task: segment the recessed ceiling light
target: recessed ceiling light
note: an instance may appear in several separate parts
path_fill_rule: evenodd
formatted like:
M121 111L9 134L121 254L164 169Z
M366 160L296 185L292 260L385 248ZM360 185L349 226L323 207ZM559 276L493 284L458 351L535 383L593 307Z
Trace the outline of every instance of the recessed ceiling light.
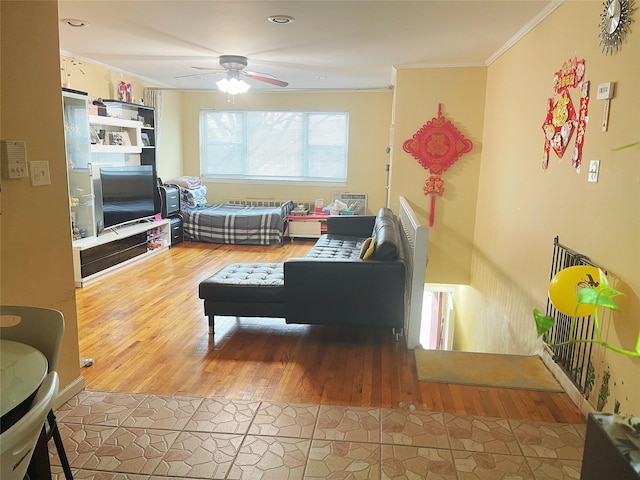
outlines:
M65 18L61 20L61 22L67 25L72 27L77 28L85 27L89 25L89 23L83 20L70 18Z
M285 24L292 23L296 20L292 17L287 15L276 15L268 17L268 21L272 23L279 24Z

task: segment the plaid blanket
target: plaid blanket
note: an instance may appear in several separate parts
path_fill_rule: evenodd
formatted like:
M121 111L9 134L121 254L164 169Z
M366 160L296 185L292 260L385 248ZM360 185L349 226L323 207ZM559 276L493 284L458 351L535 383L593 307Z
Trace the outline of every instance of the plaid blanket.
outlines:
M209 205L205 208L190 210L183 209L184 229L185 235L193 241L228 244L246 244L261 245L282 244L284 229L287 217L287 213L284 205L276 207L261 207L246 205L217 204Z

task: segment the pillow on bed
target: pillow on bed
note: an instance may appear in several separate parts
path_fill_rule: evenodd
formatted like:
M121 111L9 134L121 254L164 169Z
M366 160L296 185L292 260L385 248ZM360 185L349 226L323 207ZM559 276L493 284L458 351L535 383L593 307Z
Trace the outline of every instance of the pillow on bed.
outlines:
M366 260L372 257L375 250L376 241L373 237L369 237L364 240L361 247L359 258L365 260Z
M168 184L174 184L187 189L196 189L202 185L201 179L196 176L182 176L168 182Z

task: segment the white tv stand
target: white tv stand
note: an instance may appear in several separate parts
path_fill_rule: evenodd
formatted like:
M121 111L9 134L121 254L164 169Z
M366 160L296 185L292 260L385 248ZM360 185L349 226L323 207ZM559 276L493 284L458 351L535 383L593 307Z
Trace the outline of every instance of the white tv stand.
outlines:
M124 267L143 260L167 250L170 244L170 222L166 219L144 222L127 225L113 230L106 230L99 235L73 241L73 257L75 286L81 288L107 276Z

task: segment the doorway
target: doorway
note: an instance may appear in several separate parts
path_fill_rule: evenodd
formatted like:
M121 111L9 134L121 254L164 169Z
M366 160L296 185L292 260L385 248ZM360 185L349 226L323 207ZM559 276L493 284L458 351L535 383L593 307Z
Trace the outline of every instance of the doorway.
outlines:
M454 308L454 288L425 286L424 291L419 341L420 345L425 349L433 349L450 350L453 342Z

